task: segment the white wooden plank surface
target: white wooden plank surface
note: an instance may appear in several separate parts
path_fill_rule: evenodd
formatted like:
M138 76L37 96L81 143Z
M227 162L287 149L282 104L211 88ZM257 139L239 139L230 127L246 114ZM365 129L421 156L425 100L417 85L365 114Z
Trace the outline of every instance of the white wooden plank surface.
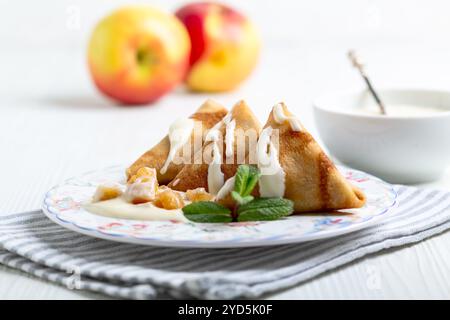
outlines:
M8 1L10 18L3 10L0 17L7 27L0 30L1 38L9 40L0 42L0 215L39 208L44 192L56 183L85 171L112 165L129 163L161 137L174 117L189 115L207 96L189 94L180 89L153 106L145 108L122 108L114 106L98 94L92 86L86 71L84 47L87 32L97 17L105 11L104 4L95 6L89 1L78 1L83 19L81 29L57 29L66 22L65 15L69 1L61 1L59 5L44 4L26 12L33 12L33 17L22 12L16 1ZM259 67L250 80L236 92L211 96L229 107L240 98L246 98L263 123L270 105L284 99L313 134L317 135L311 112L311 100L319 94L327 91L361 87L360 79L348 65L345 56L346 49L352 46L360 47L370 63L372 77L379 86L420 87L450 89L449 45L439 41L449 22L442 14L449 11L436 6L441 2L432 1L423 8L412 8L410 14L435 24L415 24L408 19L405 26L392 25L396 20L388 14L384 15L385 23L380 29L352 31L352 27L365 26L364 20L349 21L349 26L339 25L347 16L338 8L322 11L322 3L316 8L293 8L292 1L280 1L280 8L289 14L300 15L304 20L298 19L305 28L317 18L321 21L315 34L300 28L292 38L287 30L295 17L287 18L278 26L262 28L268 38ZM450 231L416 245L371 256L328 273L301 285L267 297L293 299L400 298L450 298ZM69 290L28 276L4 267L0 267L0 299L80 299L103 298L103 296ZM261 24L270 18L269 2L249 1L244 5ZM450 190L450 171L441 180L425 185ZM391 7L392 2L382 1L378 10L399 13L406 7ZM33 25L15 30L16 22L22 16L33 21ZM42 39L29 36L29 28L40 32ZM365 12L359 1L349 1ZM432 21L429 10L434 9L435 14ZM107 2L111 7L122 1ZM51 15L57 18L48 21L44 18ZM263 10L253 10L261 3Z

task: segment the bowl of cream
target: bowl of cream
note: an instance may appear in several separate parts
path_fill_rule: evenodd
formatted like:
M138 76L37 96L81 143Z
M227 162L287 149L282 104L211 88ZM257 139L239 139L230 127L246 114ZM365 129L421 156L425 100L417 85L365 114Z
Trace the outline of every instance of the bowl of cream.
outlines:
M344 164L373 174L387 181L394 183L418 183L431 181L439 178L450 164L450 92L433 90L395 89L380 90L379 94L386 107L387 115L382 115L373 98L368 91L328 94L316 99L313 103L314 116L321 139L332 155Z

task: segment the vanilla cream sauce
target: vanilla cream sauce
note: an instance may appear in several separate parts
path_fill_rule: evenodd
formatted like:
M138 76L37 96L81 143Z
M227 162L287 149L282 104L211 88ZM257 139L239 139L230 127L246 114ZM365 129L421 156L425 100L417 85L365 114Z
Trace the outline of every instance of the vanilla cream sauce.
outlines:
M169 210L157 207L150 202L141 204L132 204L128 202L122 197L96 202L85 203L83 207L88 211L100 215L114 218L140 220L161 221L173 220L181 222L188 222L188 219L184 215L182 209Z

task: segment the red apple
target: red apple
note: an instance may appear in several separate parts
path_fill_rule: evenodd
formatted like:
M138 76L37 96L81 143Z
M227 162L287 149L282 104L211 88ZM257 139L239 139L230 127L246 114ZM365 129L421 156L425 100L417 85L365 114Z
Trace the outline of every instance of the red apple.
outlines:
M90 40L88 52L88 62L90 71L95 84L106 95L125 104L143 104L153 102L169 91L185 77L189 64L190 42L188 34L185 28L174 15L146 6L133 6L120 9L101 20L94 30Z
M247 78L254 68L258 59L260 48L260 40L256 28L249 19L237 11L225 5L214 2L200 2L188 4L176 11L176 15L187 28L191 42L190 69L186 79L187 86L192 90L209 92L226 91L234 88Z

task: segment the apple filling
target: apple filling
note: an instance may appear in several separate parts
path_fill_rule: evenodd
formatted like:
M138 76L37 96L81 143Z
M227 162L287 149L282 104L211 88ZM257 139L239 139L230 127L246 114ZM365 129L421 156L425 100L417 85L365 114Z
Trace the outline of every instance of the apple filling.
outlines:
M127 188L124 195L127 201L134 204L144 203L149 202L155 199L158 188L158 183L157 179L156 170L152 168L143 167L137 171L136 175L132 176L128 183Z
M199 188L185 192L175 191L164 185L159 186L157 179L157 174L155 168L142 167L137 171L135 175L131 176L124 192L120 184L106 184L98 186L93 199L92 203L120 198L121 201L132 205L140 206L144 205L165 210L174 210L183 208L187 203L201 201L210 201L215 198L203 188Z
M123 193L121 186L119 184L111 183L107 183L109 184L99 185L93 197L93 202L96 202L108 200L116 198L122 195Z

